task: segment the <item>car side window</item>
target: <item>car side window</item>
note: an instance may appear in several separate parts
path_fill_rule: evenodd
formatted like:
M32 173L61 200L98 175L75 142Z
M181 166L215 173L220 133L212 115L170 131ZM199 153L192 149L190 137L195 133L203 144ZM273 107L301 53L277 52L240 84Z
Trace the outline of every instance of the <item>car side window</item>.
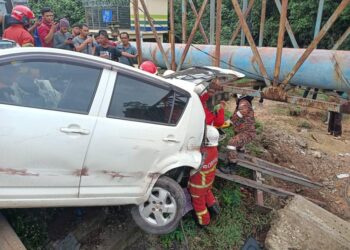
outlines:
M53 61L12 61L12 62L0 65L0 103L5 104L28 107L77 113L84 114L88 114L92 103L102 70L75 64Z
M179 121L187 103L188 99L185 95L181 95L173 90L165 88L149 83L143 81L139 79L120 74L118 74L112 98L108 112L107 117L121 119L129 119L150 122L175 125Z

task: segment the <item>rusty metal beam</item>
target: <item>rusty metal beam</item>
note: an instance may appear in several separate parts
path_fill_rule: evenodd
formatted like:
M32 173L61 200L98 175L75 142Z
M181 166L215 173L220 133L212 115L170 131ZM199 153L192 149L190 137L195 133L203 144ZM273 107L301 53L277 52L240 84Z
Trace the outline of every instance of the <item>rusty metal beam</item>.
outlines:
M280 72L280 68L282 55L283 45L284 41L285 25L287 17L288 1L289 0L282 0L282 12L280 17L279 30L278 38L277 49L275 64L274 77L274 85L277 85L278 83L279 76Z
M169 7L170 17L169 15L170 21L170 32L169 37L170 35L171 51L171 69L175 71L176 70L175 55L175 34L174 17L174 2L173 0L169 0Z
M263 46L264 28L265 26L266 12L266 6L267 0L262 0L262 2L261 17L260 22L259 37L259 41L258 46L261 47Z
M134 21L135 29L136 41L138 57L138 65L141 65L142 61L142 55L141 38L140 28L139 15L139 11L138 0L133 0Z
M347 29L338 40L333 47L332 50L337 50L339 48L349 35L350 33L350 25Z
M184 50L179 63L177 67L177 70L180 70L188 52L189 48L190 47L196 32L199 26L200 21L204 13L206 7L208 3L208 0L204 0L193 28L191 32ZM143 1L145 0L141 0Z
M342 0L342 1L323 27L317 36L308 47L295 65L292 70L287 76L282 83L281 87L284 88L293 77L308 57L315 48L320 41L324 36L345 8L347 7L350 2L350 0Z
M291 27L289 22L287 19L285 24L288 34L294 48L299 48L299 46L297 42ZM275 0L275 2L280 14L281 14L282 10L280 9L282 9L280 0Z
M241 158L243 156L239 156L237 164L246 168L256 171L284 180L295 183L312 188L317 188L322 187L322 184L315 182L311 181L308 177L304 176L301 176L298 174L291 173L287 168L279 167L278 169L274 168L270 168L269 166L265 165L260 165L259 162L251 162Z
M267 86L269 86L272 84L271 83L267 75L266 69L264 65L258 50L256 46L253 38L250 32L249 28L243 15L239 5L238 0L232 0L232 3L237 14L239 18L242 28L246 35L246 36L251 48L259 67L259 69L262 75Z
M199 26L200 33L201 33L205 43L208 44L209 44L209 40L207 36L203 27L202 23L200 21ZM193 13L194 13L195 17L198 18L198 13L194 4L192 0L188 0Z
M238 183L242 185L250 187L269 193L274 195L283 197L294 196L295 194L291 192L279 188L264 184L236 175L228 175L223 173L219 171L216 171L216 176L224 179Z
M215 62L214 66L220 67L220 61L221 57L220 56L221 38L221 34L222 18L222 0L217 0L216 5L217 3L216 24L216 38L215 57Z
M169 69L171 68L166 55L160 39L155 28L154 24L147 7L144 0L140 0L140 2L142 6L144 13L147 18L152 30L154 37L155 38L160 51L162 55L164 61L166 65L167 69Z
M265 99L293 104L300 106L322 110L327 111L332 111L346 114L350 114L350 101L346 101L340 104L336 103L310 99L305 98L296 96L288 96L286 92L279 87L269 88L264 90L264 92L247 88L238 87L234 86L223 86L223 92L235 93L243 95L248 95L253 96L258 98L262 97Z
M232 34L231 38L228 45L232 45L234 41L237 37L241 29L241 25L239 20L236 25L236 27L233 33ZM246 19L248 16L253 6L254 2L254 0L250 0L247 8L245 12L244 13L244 18Z
M182 0L182 43L186 43L186 39L187 33L186 29L187 25L187 0Z

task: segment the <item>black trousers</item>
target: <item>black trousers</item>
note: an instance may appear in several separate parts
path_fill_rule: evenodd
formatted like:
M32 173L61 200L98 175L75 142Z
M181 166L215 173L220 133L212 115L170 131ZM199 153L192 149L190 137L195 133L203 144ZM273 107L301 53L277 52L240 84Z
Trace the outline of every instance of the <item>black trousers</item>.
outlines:
M328 132L334 135L335 136L341 136L342 134L342 114L340 113L330 111L330 117L328 127Z

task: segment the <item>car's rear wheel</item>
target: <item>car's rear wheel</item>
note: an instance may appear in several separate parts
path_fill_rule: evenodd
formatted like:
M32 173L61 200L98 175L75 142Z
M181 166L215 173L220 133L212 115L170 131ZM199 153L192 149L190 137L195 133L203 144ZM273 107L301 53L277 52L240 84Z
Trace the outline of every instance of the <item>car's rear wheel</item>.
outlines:
M185 196L182 189L178 183L169 177L164 176L159 178L152 190L150 195L147 201L137 206L133 207L131 211L133 219L140 228L149 233L154 234L166 234L172 232L177 228L178 224L182 217L182 213L185 205Z

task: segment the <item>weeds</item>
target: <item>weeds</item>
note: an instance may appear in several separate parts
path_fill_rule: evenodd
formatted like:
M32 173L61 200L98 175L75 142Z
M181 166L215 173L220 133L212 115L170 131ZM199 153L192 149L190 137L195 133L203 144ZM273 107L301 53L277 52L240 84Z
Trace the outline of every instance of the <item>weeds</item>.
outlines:
M17 234L27 249L41 249L44 244L48 242L48 222L54 217L58 210L53 209L47 210L49 209L9 209L2 211Z
M220 202L221 210L219 217L212 219L212 223L204 230L197 226L191 214L186 215L183 222L184 226L184 231L188 240L190 250L191 249L229 249L238 248L242 246L246 238L251 235L252 232L260 232L268 227L270 221L270 217L265 215L260 214L250 208L249 210L242 200L242 194L240 190L240 186L234 183L226 181L220 179L216 179L213 190L214 193ZM180 227L174 232L160 237L161 246L165 249L174 248L185 243L183 233Z
M308 122L306 121L302 121L298 126L298 127L307 129L311 129L312 127L312 125Z
M289 115L292 116L300 116L302 111L300 107L296 106L298 107L290 107L289 110Z

